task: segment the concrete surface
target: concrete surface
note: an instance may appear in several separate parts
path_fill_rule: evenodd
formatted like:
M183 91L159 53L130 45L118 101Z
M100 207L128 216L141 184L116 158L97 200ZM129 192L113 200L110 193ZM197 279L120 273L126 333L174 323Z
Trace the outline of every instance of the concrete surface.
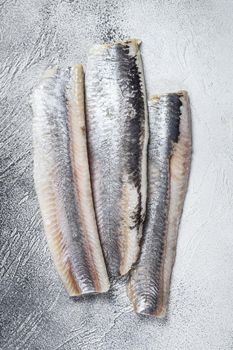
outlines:
M233 1L229 0L126 0L107 1L69 0L0 0L0 231L0 349L5 350L75 350L79 349L182 350L233 350L233 130L232 102L233 80L232 58L233 54ZM32 115L29 102L31 90L46 67L56 62L64 66L79 62L85 63L88 50L94 42L132 37L141 39L148 94L185 89L189 90L192 106L194 148L190 184L180 230L176 262L173 275L169 311L167 319L163 321L139 317L133 313L126 297L124 282L114 284L112 291L106 296L89 297L74 301L69 299L54 269L44 236L41 218L33 185L32 170L32 136L31 125Z

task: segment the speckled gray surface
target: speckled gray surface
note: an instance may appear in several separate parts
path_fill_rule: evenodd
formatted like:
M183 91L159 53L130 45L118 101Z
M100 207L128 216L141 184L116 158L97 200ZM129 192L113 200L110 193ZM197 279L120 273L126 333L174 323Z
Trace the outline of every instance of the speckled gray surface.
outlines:
M231 0L199 0L98 1L0 0L0 212L0 277L0 349L5 350L109 349L198 350L233 350L233 242L232 238L233 214L233 120L232 111L233 71L231 63L233 52L232 40L233 30L232 14L233 4ZM139 317L132 312L126 296L124 283L116 283L110 293L104 296L84 298L74 301L69 299L53 267L44 236L41 218L33 185L32 166L31 110L29 103L29 94L47 65L58 62L63 65L86 61L87 49L95 42L124 37L137 37L143 40L142 49L148 94L185 88L191 93L194 147L190 184L181 225L176 262L172 282L169 312L167 319L163 321Z

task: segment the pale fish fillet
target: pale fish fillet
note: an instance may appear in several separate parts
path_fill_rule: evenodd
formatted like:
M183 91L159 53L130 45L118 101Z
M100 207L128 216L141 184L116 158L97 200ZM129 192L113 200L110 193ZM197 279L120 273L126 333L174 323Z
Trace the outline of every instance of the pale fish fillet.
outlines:
M146 218L144 222L142 243L140 256L136 266L132 272L128 287L128 293L136 312L140 314L153 315L157 317L164 317L166 313L172 270L175 259L178 229L183 207L188 181L191 156L191 121L188 96L184 90L180 92L168 94L154 97L149 100L149 129L150 133L148 151L148 197Z
M90 179L86 139L84 104L84 79L82 65L77 65L66 70L62 70L56 66L47 70L39 85L34 91L32 98L32 106L34 114L33 123L34 163L34 180L48 243L56 268L70 296L77 296L88 293L105 292L109 289L109 282L99 239L94 209Z
M106 263L110 276L116 276L126 274L138 257L140 240L142 231L142 224L145 216L147 179L147 154L148 132L147 104L145 90L144 77L138 40L134 40L101 45L93 48L90 53L86 69L86 86L87 126L88 144L92 186L98 227Z

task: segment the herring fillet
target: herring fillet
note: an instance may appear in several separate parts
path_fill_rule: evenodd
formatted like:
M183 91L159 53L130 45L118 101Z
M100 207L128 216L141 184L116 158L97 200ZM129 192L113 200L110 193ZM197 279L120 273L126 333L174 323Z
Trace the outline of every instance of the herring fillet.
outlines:
M138 257L142 226L145 215L147 179L147 151L148 131L147 108L145 88L141 57L139 47L140 41L132 40L100 45L93 47L89 55L86 70L86 82L85 87L88 146L93 194L99 232L106 263L110 276L117 276L126 274Z
M146 218L144 223L142 244L140 256L136 266L132 271L128 287L128 294L137 313L159 317L164 317L166 313L173 264L175 260L178 229L183 207L188 181L191 157L191 121L188 96L185 90L177 93L172 93L154 97L149 100L149 129L150 133L148 149L148 197Z
M88 293L105 292L109 289L109 282L98 235L91 188L87 150L86 138L84 104L84 79L82 65L77 65L63 71L57 66L52 67L47 70L39 85L32 94L33 123L34 169L34 180L48 243L56 268L70 296L77 296Z

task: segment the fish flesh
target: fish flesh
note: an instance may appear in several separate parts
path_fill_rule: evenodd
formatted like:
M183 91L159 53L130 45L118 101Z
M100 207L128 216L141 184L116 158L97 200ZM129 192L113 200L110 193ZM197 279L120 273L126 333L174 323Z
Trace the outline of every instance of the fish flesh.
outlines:
M188 183L191 155L191 121L189 103L187 92L182 91L177 93L171 93L159 96L152 97L149 101L149 128L148 163L148 188L147 211L143 229L143 233L140 256L136 265L132 271L128 286L128 294L131 301L136 312L140 314L151 315L158 317L164 317L166 313L172 270L175 259L178 230Z
M84 104L84 77L82 65L76 65L64 70L56 66L49 68L32 94L33 124L34 166L34 180L48 243L56 268L70 296L77 296L84 294L106 292L109 288L109 281L98 234L91 187L87 147Z
M109 288L109 281L102 251L100 244L94 209L90 178L86 134L84 103L84 77L82 65L76 65L63 71L57 66L48 69L39 85L35 90L32 97L32 106L34 114L33 123L34 163L34 180L50 251L57 269L70 296L77 296L84 294L106 292Z
M147 157L148 127L147 104L139 40L133 40L118 42L111 44L98 45L91 49L86 68L85 90L86 94L86 110L88 145L91 177L98 229L108 271L110 276L125 275L129 270L138 257L140 240L142 232L142 226L145 216L147 185Z

